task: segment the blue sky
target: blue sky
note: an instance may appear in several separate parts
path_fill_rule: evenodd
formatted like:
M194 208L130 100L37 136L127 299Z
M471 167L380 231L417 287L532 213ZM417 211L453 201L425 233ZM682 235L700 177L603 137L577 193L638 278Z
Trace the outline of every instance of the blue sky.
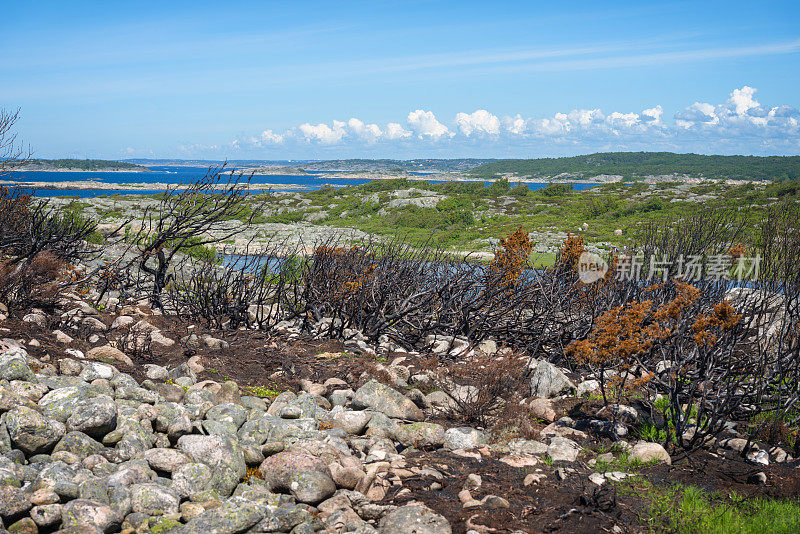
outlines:
M365 157L530 157L567 155L606 150L668 150L707 153L800 154L800 2L679 1L675 2L495 2L374 1L366 2L4 2L4 30L0 35L0 108L21 109L19 135L39 157L143 157L259 159Z

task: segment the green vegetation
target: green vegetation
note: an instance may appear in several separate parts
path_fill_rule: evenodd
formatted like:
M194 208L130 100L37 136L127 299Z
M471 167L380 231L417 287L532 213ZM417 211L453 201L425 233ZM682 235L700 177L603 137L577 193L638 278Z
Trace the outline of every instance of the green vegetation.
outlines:
M769 180L793 180L800 177L800 156L771 156L767 157L751 156L729 156L689 154L678 154L666 152L615 152L592 154L572 157L506 160L500 160L483 164L469 171L474 177L488 178L511 173L519 177L548 178L568 174L581 180L599 175L620 175L628 179L632 179L649 176L677 174L710 179Z
M736 208L756 220L765 207L777 201L795 201L800 193L800 181L767 184L753 183L737 185L708 181L692 184L677 182L646 183L642 182L601 184L585 190L574 190L571 185L554 183L534 191L524 184L512 184L504 179L492 183L451 181L435 183L398 178L390 180L375 180L359 186L328 188L303 193L300 199L277 195L268 200L267 210L285 209L286 213L265 218L264 222L293 222L303 220L307 214L320 213L317 224L360 230L373 235L404 237L414 244L431 243L452 250L491 250L498 239L522 225L533 233L532 239L551 248L546 252L539 250L537 260L547 265L552 262L553 245L560 243L567 232L580 233L588 243L603 243L602 248L628 246L640 225L653 220L684 218L709 209ZM621 228L622 236L614 232Z
M536 244L534 261L549 265L556 248L568 232L578 233L590 244L596 244L603 250L629 245L639 228L648 221L685 218L704 211L729 208L737 209L755 222L766 207L776 202L796 202L800 197L800 180L765 184L756 182L734 185L716 181L685 183L677 181L653 183L642 182L601 184L585 190L575 190L570 184L554 183L533 191L526 185L502 179L491 182L448 181L435 183L400 177L388 180L374 180L359 186L336 188L330 187L298 194L260 194L249 197L236 219L244 221L257 209L264 212L255 214L253 222L258 225L272 223L294 224L305 220L320 225L359 230L372 235L405 238L413 245L430 244L458 251L491 251L499 239L521 226L530 231ZM74 201L72 206L101 221L122 218L123 213L136 213L136 196L123 196L101 206L80 201Z
M72 201L64 207L61 216L64 222L73 224L76 227L80 227L89 222L89 220L83 213L84 209L91 205L89 204L75 201ZM92 244L99 245L104 244L106 240L104 236L96 230L86 236L86 241Z
M34 159L26 163L24 168L28 170L67 170L90 171L115 170L124 170L145 172L149 171L146 167L132 163L116 161L87 159L82 160L76 159Z
M640 496L646 500L641 520L656 532L727 534L795 533L800 531L800 502L789 500L779 500L760 497L747 499L737 494L708 493L694 486L673 485L665 487L659 487L639 477L624 479L619 485L620 492L631 495Z

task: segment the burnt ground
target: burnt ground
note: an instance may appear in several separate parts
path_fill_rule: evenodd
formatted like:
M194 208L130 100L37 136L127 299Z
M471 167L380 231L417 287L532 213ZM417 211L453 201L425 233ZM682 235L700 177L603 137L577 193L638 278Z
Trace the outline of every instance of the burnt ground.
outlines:
M593 469L582 462L569 464L575 471L560 481L556 471L560 467L540 462L534 467L513 467L499 461L501 454L492 452L479 459L462 457L443 450L408 453L407 466L432 467L444 475L442 479L417 475L403 478L403 485L391 487L382 502L400 504L417 500L449 519L455 534L462 534L471 528L483 532L555 532L586 533L650 531L643 521L648 501L637 493L648 489L629 482L625 492L608 483L599 488L586 479ZM199 355L205 370L198 375L198 380L235 380L243 390L250 386L260 386L274 391L299 390L298 382L302 377L319 382L331 377L343 379L355 390L374 369L376 359L346 352L340 341L299 338L248 331L216 332L198 326L190 331L184 323L158 316L147 316L147 320L169 337L178 340L190 333L209 333L228 342L230 348L213 351L209 349L189 350L178 343L168 350L156 350L143 354L128 354L134 362L132 369L118 363L119 368L140 381L145 378L141 365L148 363L171 366L183 363L191 356ZM755 466L735 457L726 458L704 451L699 451L670 465L657 465L639 469L639 476L658 486L681 483L724 494L734 492L746 498L763 496L786 499L800 499L800 468L796 465ZM50 315L51 323L45 329L12 317L2 323L0 337L22 340L31 355L55 363L66 355L65 346L55 341L52 330L59 327L58 318ZM504 497L511 505L509 509L463 508L457 496L467 476L472 473L480 474L484 483L472 496L477 499L490 494ZM568 400L556 404L558 415L578 416L592 412L601 405L600 401ZM76 340L68 347L85 351L106 341L91 345L83 340L89 335L63 329ZM529 472L547 475L543 482L525 487L522 481ZM767 484L757 485L748 483L748 476L761 471L767 474ZM99 336L113 343L123 333L108 332ZM101 313L100 318L109 325L115 316ZM441 483L442 489L429 489L433 482ZM39 340L40 347L28 345L31 339ZM409 494L397 494L403 487L411 490ZM458 426L458 422L446 421L447 426ZM428 365L420 357L419 368ZM591 449L597 441L584 443Z

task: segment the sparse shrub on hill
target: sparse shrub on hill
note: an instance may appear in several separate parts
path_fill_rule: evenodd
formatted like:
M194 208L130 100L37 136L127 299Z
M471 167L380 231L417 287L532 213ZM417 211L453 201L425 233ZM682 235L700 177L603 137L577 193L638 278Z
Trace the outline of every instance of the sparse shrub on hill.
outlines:
M172 186L160 195L160 201L155 209L147 210L143 216L138 230L128 237L136 254L135 267L149 278L138 282L147 284L151 305L163 309L161 294L169 281L169 270L177 254L227 241L245 230L262 211L262 205L249 206L244 203L249 197L249 178L232 172L226 178L224 165L209 168L204 177L185 187ZM224 221L238 220L242 223L226 227L218 233L213 233Z
M522 197L526 197L533 193L532 192L529 186L525 183L519 183L513 186L509 192L509 195L514 196L519 198Z
M33 306L48 306L52 304L61 289L73 281L71 268L63 261L48 251L42 251L27 261L19 262L14 259L4 259L0 253L0 302L4 303L12 309L27 309Z
M524 394L524 361L517 355L509 355L504 357L488 356L479 354L464 361L442 365L438 362L431 362L429 371L435 376L435 383L451 400L450 407L444 410L446 416L462 424L480 426L487 428L497 422L497 417L510 404L515 404ZM508 425L524 425L526 421L517 420L503 422Z
M78 280L70 266L99 252L89 247L88 242L105 241L98 233L96 223L67 211L52 207L47 201L36 199L16 188L0 187L0 212L3 216L0 232L0 300L12 308L24 308L33 304L48 305L57 295L58 291L76 283Z
M567 194L573 190L573 185L565 183L549 183L543 188L539 190L540 194L546 197L558 197L563 196Z

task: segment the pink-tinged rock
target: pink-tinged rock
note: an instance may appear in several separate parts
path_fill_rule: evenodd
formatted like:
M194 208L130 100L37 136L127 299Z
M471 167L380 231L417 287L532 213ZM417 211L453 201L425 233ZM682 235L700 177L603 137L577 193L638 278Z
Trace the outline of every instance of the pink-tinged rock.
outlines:
M316 471L331 477L331 473L327 465L320 459L309 455L293 452L282 452L266 458L259 468L259 470L264 480L269 484L272 489L279 490L289 490L293 475L309 471Z

